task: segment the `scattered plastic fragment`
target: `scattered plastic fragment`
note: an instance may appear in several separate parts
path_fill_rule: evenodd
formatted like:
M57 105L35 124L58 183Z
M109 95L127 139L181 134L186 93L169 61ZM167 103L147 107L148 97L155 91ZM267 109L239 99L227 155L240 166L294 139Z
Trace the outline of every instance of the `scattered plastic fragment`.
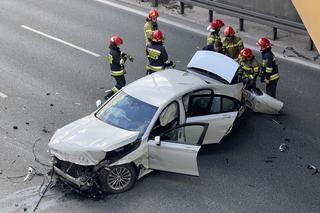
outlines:
M27 174L23 181L25 181L23 182L29 181L33 178L36 173L35 169L33 167L29 167L28 170Z
M319 173L319 170L313 165L309 164L307 167L308 169L313 170L315 171L311 174L314 175L316 174Z
M45 127L44 129L43 127L42 132L46 133L50 133L50 131L48 131Z
M31 123L27 122L24 124L28 125Z
M279 125L282 123L274 119L271 119L272 121Z
M287 145L288 144L281 144L279 148L280 151L283 152L287 151L289 148Z

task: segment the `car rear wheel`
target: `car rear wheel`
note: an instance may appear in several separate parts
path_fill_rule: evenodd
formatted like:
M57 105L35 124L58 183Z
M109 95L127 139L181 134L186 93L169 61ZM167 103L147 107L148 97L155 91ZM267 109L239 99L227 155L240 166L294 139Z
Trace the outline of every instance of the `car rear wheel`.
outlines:
M120 165L114 166L110 168L106 168L102 169L99 176L99 180L103 191L106 193L121 193L126 191L132 188L136 180L136 171L134 167L132 165L128 164L123 164L125 165Z

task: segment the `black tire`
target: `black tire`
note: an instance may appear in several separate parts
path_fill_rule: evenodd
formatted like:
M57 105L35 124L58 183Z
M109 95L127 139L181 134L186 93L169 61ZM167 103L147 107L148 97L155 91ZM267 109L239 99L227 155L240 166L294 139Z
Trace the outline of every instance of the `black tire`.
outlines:
M130 164L125 164L121 165L117 165L112 167L108 169L104 168L100 171L99 180L102 191L106 193L111 193L115 194L124 192L130 189L134 186L136 179L137 172L134 166Z

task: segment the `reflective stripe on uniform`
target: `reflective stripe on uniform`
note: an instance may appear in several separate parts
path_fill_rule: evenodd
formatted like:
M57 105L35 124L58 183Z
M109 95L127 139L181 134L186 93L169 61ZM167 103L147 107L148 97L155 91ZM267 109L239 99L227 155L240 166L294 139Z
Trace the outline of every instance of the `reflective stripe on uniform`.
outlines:
M125 71L123 70L119 70L121 71L111 71L111 76L121 76L125 74Z
M148 70L156 71L160 71L164 69L164 66L155 66L147 65L146 68Z
M262 67L266 67L267 65L267 60L262 60Z
M115 85L114 88L113 86L111 90L113 90L111 91L115 93L119 91L117 87L116 89Z
M271 75L269 80L271 81L279 79L279 74L277 73L273 75Z
M267 67L266 69L266 73L272 73L273 72L273 68L271 67Z
M252 67L244 65L242 65L241 68L245 70L252 70Z

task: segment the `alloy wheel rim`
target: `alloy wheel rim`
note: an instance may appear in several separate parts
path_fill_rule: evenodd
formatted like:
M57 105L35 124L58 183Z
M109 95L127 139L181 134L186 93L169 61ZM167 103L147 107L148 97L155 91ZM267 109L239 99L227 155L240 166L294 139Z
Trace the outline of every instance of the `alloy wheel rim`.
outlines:
M117 167L109 172L108 177L108 184L112 190L121 190L127 187L132 179L130 170L124 167Z

